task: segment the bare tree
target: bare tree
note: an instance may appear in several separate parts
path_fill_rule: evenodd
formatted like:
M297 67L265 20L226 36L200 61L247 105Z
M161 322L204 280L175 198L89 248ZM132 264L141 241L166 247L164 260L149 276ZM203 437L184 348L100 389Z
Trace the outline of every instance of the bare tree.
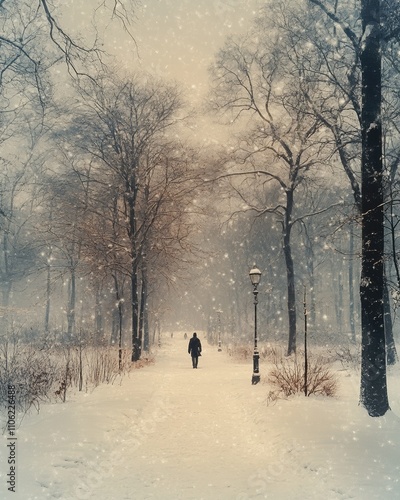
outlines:
M92 185L91 210L94 217L100 216L96 204L100 197L98 193L109 191L114 201L108 217L108 231L103 234L111 246L107 253L108 257L114 254L112 267L123 275L129 277L130 288L131 331L133 351L131 360L136 361L140 358L148 290L147 276L156 264L161 248L168 261L172 261L176 253L167 248L184 248L189 231L189 225L182 222L185 214L183 201L198 184L199 175L192 174L197 165L194 153L176 140L174 132L182 119L182 101L177 87L149 78L139 78L121 79L103 75L93 84L88 85L84 92L85 104L81 108L81 114L73 119L70 132L74 135L73 150L92 165L90 184ZM167 275L167 267L158 266ZM110 195L102 198L111 202Z
M295 192L306 179L309 172L323 162L321 135L321 122L319 117L311 114L306 100L303 99L303 89L298 85L307 86L291 61L291 56L275 37L267 39L262 33L267 27L262 23L255 28L255 32L241 40L230 39L225 48L219 52L213 71L214 86L212 103L217 110L233 113L234 119L238 120L247 113L251 130L241 142L239 152L231 163L231 169L220 177L248 177L250 183L258 185L265 194L259 198L262 202L258 204L236 187L237 193L242 197L248 208L260 215L271 213L277 217L282 227L282 247L286 264L287 284L287 304L289 324L288 356L296 351L296 300L294 263L292 254L291 237L293 226L299 220L295 213ZM278 194L275 205L269 204L268 194L273 185ZM250 168L238 169L240 163Z
M363 0L361 10L363 35L360 54L362 78L362 118L361 122L362 140L362 268L360 289L362 312L362 329L361 402L371 416L383 416L389 408L387 391L384 314L384 204L382 149L381 96L382 87L381 72L381 55L380 0Z
M362 308L362 351L361 402L371 416L382 416L389 408L387 393L386 370L384 303L384 192L382 150L382 48L385 41L398 37L399 26L395 21L399 19L398 8L390 3L377 0L365 0L361 2L361 17L362 23L360 37L355 32L337 11L319 0L310 0L315 4L343 31L351 45L356 59L355 67L359 64L361 77L361 101L359 112L362 151L361 156L361 183L362 189L361 198L362 228L362 266L360 292ZM381 6L385 7L381 17ZM353 104L358 105L355 98ZM384 19L389 22L382 23Z
M45 96L45 83L42 77L50 66L61 60L65 62L71 75L77 77L84 75L89 76L88 69L88 62L101 61L103 51L101 47L101 39L95 25L95 13L101 7L110 20L114 18L118 20L129 35L133 37L130 28L136 4L135 0L118 1L114 0L99 0L93 7L93 21L94 31L90 39L82 40L82 36L74 38L63 25L62 16L62 1L50 2L46 0L17 0L13 1L1 0L0 5L2 16L2 34L0 38L4 52L0 67L1 83L7 78L14 78L20 75L31 76L37 91L41 97Z

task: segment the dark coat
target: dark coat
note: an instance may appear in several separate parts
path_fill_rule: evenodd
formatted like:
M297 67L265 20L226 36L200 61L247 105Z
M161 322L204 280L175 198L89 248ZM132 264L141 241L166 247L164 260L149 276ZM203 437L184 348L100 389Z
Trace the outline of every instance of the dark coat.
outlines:
M200 340L196 337L192 337L189 342L188 351L188 353L190 353L192 357L197 357L201 351L202 349Z

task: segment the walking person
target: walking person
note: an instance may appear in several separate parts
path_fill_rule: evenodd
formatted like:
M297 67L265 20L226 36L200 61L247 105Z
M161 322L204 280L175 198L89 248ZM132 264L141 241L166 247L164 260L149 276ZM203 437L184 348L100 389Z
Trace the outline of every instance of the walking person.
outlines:
M191 354L193 368L197 369L198 361L198 357L202 355L201 354L202 348L200 340L197 336L197 333L195 332L189 342L188 349L188 353Z

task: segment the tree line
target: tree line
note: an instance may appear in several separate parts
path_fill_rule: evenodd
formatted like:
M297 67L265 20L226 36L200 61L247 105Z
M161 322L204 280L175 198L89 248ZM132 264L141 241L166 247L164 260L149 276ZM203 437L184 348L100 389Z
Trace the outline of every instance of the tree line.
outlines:
M296 311L295 265L292 253L292 238L294 226L343 202L337 196L317 207L311 195L309 205L297 206L300 193L310 192L321 182L327 182L327 170L341 167L348 180L361 228L361 278L360 285L362 340L361 401L371 415L383 415L389 408L386 384L386 359L389 354L393 362L396 356L390 322L385 320L385 305L388 301L387 285L390 278L390 263L397 261L396 250L386 259L384 249L384 218L393 216L393 204L387 195L395 181L398 162L398 101L394 83L398 69L392 54L398 50L399 34L399 8L395 1L364 0L359 8L351 3L311 0L302 2L282 2L266 5L249 32L242 36L230 38L218 54L212 70L213 89L212 104L215 110L244 125L246 133L240 135L226 161L225 171L218 177L227 179L250 211L258 217L273 214L282 229L281 244L286 266L288 330L288 356L296 351L297 322Z
M201 192L203 175L198 147L182 136L190 117L178 86L145 74L125 74L101 48L102 41L96 29L84 40L72 37L64 27L62 4L50 4L47 0L10 2L0 2L3 23L1 77L2 128L1 223L2 239L1 254L2 328L4 339L21 332L33 341L37 331L43 331L47 340L58 330L63 342L82 344L84 328L90 331L91 342L118 344L120 367L128 339L122 333L130 329L131 361L140 360L142 347L147 351L150 345L149 308L157 313L157 301L188 265L196 250L190 239L193 225L191 203ZM135 2L101 1L97 6L126 29L130 29Z

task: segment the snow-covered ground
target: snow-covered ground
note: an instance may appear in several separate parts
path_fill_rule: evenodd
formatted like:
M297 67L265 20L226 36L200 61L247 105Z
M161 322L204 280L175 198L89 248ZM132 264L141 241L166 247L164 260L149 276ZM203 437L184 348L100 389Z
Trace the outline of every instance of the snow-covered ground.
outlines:
M268 405L267 396L270 389L266 384L251 385L251 362L238 363L205 342L197 371L192 369L186 342L180 334L179 338L167 339L157 355L155 364L134 371L119 384L99 387L92 393L75 395L69 402L43 406L40 413L27 416L17 434L17 493L7 492L7 443L5 435L1 449L1 473L0 498L25 500L55 498L108 500L112 499L207 500L237 500L266 498L275 500L400 499L400 416L399 371L395 368L389 379L392 411L382 418L370 418L358 404L359 376L343 372L340 377L340 390L337 398L298 397ZM264 374L268 368L261 363L260 370Z

